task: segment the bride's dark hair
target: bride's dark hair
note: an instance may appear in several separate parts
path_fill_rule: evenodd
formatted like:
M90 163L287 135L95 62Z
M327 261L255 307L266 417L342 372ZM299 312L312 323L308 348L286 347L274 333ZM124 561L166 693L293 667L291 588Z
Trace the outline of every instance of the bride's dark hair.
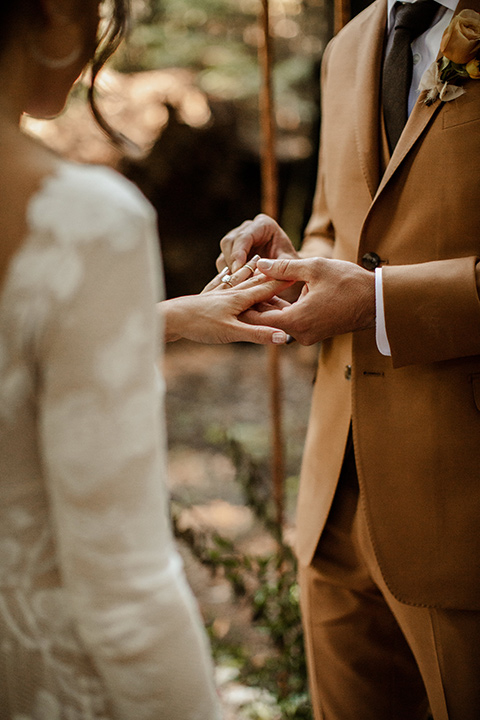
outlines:
M98 74L106 62L115 51L126 34L130 15L130 0L104 0L107 11L94 54L89 64L91 68L91 79L88 94L88 98L92 113L97 123L116 145L128 144L125 138L119 133L113 130L100 111L96 102L95 83ZM0 0L0 54L8 37L9 32L15 22L20 18L41 22L41 9L37 0Z
M113 129L103 116L96 103L95 82L98 74L106 62L116 50L127 32L130 13L130 0L108 0L108 4L112 6L108 18L106 27L100 35L94 55L91 61L91 80L88 92L89 103L93 115L97 123L116 145L123 146L130 144L128 140L121 134Z

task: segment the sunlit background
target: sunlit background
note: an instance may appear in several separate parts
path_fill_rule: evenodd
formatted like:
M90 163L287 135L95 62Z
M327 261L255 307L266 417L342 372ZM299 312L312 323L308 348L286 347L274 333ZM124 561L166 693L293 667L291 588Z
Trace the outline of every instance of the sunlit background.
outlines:
M260 210L258 95L260 83L258 49L263 40L259 18L261 0L134 0L134 18L128 42L119 50L100 75L98 83L99 103L110 124L131 139L140 148L137 158L127 158L114 148L94 123L85 102L87 78L74 91L66 111L54 121L25 120L25 127L59 152L75 161L111 164L136 182L157 208L169 295L199 291L213 274L219 239L232 227ZM270 12L275 56L274 79L278 140L276 149L280 165L281 207L283 224L297 243L308 215L314 185L318 129L318 81L320 57L331 31L331 2L327 0L272 0Z

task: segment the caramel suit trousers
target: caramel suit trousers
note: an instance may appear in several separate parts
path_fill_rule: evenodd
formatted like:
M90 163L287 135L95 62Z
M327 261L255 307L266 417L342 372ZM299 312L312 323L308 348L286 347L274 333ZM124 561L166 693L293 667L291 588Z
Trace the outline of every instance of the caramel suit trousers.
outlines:
M397 601L387 587L379 570L370 541L358 485L353 448L350 441L342 473L329 517L312 563L300 569L301 599L315 720L426 720L429 709L435 720L480 720L480 613L476 611L448 610L410 606Z

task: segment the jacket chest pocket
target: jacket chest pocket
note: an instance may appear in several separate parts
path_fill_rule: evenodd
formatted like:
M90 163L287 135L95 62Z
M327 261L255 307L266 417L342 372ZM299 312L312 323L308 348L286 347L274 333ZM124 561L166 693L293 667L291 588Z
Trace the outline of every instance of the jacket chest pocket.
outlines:
M480 81L476 81L472 81L466 85L466 90L465 94L454 100L445 103L443 110L443 129L454 127L480 120L480 88L471 84L477 82L480 86Z

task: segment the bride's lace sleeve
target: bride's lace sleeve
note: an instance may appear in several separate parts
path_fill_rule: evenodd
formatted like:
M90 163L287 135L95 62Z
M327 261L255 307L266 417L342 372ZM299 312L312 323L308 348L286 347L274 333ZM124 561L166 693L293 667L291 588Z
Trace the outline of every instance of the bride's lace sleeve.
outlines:
M37 344L40 384L39 423L44 470L52 503L54 527L63 580L81 640L102 677L117 717L122 720L214 720L219 717L208 648L196 604L184 579L181 562L172 542L164 487L166 467L163 413L158 401L163 392L154 368L157 350L155 327L155 256L156 234L152 208L124 181L98 176L96 182L103 187L87 192L84 207L77 197L73 203L49 200L47 191L37 212L37 230L52 247L48 311Z

